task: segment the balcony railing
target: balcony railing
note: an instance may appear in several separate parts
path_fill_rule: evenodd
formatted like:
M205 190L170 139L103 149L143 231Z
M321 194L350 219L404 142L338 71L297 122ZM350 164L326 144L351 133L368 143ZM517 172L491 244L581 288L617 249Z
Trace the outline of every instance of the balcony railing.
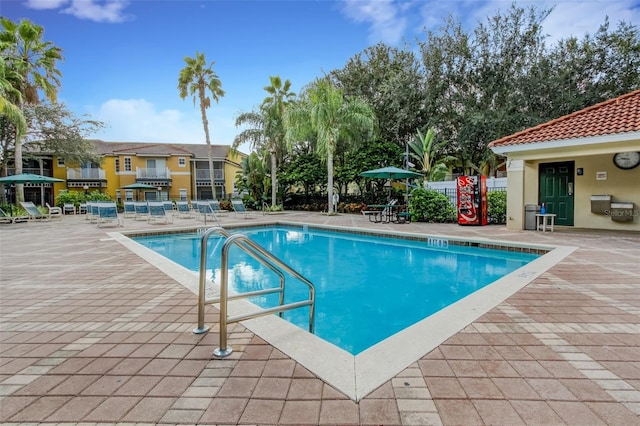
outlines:
M53 176L52 174L52 170L50 169L31 168L27 168L23 167L22 172L22 173L26 173L35 174L46 176ZM15 175L15 168L9 167L11 168L7 168L7 174L8 176Z
M196 180L206 180L210 179L210 170L208 169L197 169L195 170L196 174ZM214 169L214 179L217 180L223 180L224 178L224 172L225 171L221 170Z
M136 170L136 177L140 179L171 179L171 173L170 169L166 168L142 168L138 167Z
M87 180L96 180L100 179L102 180L106 179L106 174L104 170L92 168L90 169L82 168L84 169L67 169L67 179L70 180L86 179Z

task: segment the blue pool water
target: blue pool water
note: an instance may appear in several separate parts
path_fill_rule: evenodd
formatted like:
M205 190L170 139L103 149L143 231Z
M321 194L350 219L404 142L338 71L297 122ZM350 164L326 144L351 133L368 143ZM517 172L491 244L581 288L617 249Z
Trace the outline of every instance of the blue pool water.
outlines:
M534 254L455 245L443 245L441 241L421 241L343 233L314 229L305 230L295 227L272 226L268 227L244 228L240 231L284 261L312 282L316 288L316 311L315 334L355 355L375 344L519 268L539 256ZM244 291L267 287L278 287L279 281L274 273L233 245L229 252L229 284L232 291ZM190 270L199 271L200 235L184 234L137 237L133 239ZM213 234L209 240L207 267L207 277L219 284L221 239ZM308 287L291 277L287 277L286 302L308 299ZM284 318L304 329L308 328L308 308L301 308L284 313ZM276 294L251 299L253 303L263 306L276 306L278 301Z

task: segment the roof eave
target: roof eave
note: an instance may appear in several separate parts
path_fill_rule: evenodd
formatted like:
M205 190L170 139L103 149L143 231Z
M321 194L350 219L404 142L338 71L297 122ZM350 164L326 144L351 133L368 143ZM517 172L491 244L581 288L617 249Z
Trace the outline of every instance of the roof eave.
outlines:
M507 154L515 152L521 152L537 150L564 148L574 148L578 146L624 142L636 140L640 140L640 131L633 131L635 132L619 133L606 135L602 135L590 137L566 139L558 140L535 142L491 147L492 151L497 154Z

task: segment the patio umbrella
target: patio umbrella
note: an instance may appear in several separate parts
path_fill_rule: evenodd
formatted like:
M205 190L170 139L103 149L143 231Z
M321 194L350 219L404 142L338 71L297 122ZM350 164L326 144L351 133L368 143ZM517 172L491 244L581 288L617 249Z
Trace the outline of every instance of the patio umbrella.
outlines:
M419 173L406 170L395 167L391 166L387 167L371 170L360 173L360 176L372 178L377 178L393 180L396 179L404 179L421 177L422 175ZM391 196L391 185L389 191L389 196Z
M0 178L0 184L5 184L12 185L10 184L39 183L43 183L64 182L64 180L47 176L40 175L36 174L24 173L20 173L22 174L13 175ZM11 209L10 214L13 215L13 205L11 205Z
M139 190L142 189L152 189L157 191L159 189L155 186L154 186L142 183L134 183L119 188L122 189L131 189L131 190L135 189L136 191L136 200L139 200Z

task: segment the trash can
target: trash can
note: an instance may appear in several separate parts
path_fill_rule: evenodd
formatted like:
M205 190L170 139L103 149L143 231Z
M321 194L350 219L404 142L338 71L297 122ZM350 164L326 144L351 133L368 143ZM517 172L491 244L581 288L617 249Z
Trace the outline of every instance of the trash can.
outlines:
M525 207L525 230L537 230L537 221L535 215L540 213L540 206L536 205L527 204Z

